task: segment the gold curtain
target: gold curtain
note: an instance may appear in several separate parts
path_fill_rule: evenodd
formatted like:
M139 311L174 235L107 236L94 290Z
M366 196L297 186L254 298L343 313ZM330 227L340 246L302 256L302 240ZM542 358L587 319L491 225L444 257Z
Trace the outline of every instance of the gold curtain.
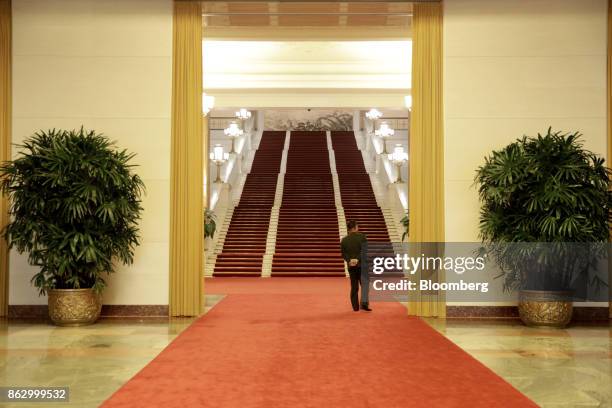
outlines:
M608 26L607 49L607 110L607 122L608 128L607 137L608 135L607 144L607 155L608 167L612 167L610 164L612 160L612 0L608 0Z
M608 127L607 138L607 166L612 167L611 162L612 164L612 0L608 0L608 26L607 49L607 123ZM609 282L612 282L612 262L609 261ZM609 315L612 319L612 302L609 302ZM612 299L612 285L609 285L609 298Z
M11 0L0 0L0 162L10 160L11 156L11 39ZM9 253L7 244L5 240L0 238L0 316L6 316L8 312L8 293ZM0 232L8 222L8 201L5 197L0 197Z
M442 78L442 16L443 12L441 3L415 3L413 12L412 39L412 90L413 104L410 125L410 161L409 198L410 222L410 242L416 243L438 242L442 243L445 239L444 224L444 168ZM409 303L409 313L413 315L445 317L446 313L445 297L440 293L432 293L416 292ZM442 272L436 272L431 276L426 272L421 276L415 276L415 279L425 278L440 281L444 279ZM439 246L429 247L430 250L438 250Z
M172 113L171 205L170 250L170 294L169 308L171 316L198 316L201 311L203 252L203 219L202 202L203 196L202 87L202 22L200 2L195 2L176 0L174 4L173 31L173 68Z

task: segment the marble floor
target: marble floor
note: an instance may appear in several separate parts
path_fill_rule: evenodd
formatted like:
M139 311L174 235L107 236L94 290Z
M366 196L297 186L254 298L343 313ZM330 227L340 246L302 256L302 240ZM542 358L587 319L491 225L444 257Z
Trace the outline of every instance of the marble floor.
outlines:
M425 319L430 325L503 378L542 407L552 408L571 407L612 407L612 328L611 324L583 325L576 325L564 330L526 327L517 320L485 320Z
M0 386L32 386L69 387L70 403L17 403L1 405L3 407L30 407L55 406L96 407L156 356L184 329L191 323L192 319L155 320L143 321L136 323L132 320L102 319L95 325L77 328L58 328L46 323L12 322L0 321Z
M46 322L18 321L0 319L0 386L30 386L69 387L69 403L0 403L0 407L7 408L77 407L82 408L97 407L106 399L146 365L186 328L193 322L194 318L154 319L130 319L109 318L98 321L95 325L80 327L56 327ZM203 311L207 312L222 299L223 295L207 295Z
M194 320L190 319L134 320L105 319L94 325L78 328L58 328L43 322L20 322L0 320L0 386L70 386L70 403L20 403L0 405L9 408L41 407L45 406L96 407L151 360ZM612 326L575 326L565 330L537 329L526 328L516 321L454 320L427 319L430 325L542 406L547 407L612 407ZM207 310L214 306L223 296L207 297Z

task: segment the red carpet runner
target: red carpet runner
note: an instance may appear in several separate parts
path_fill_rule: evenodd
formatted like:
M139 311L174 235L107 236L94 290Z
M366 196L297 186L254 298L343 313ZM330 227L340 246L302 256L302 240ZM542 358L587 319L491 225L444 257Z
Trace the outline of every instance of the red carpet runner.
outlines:
M234 210L222 251L217 257L213 276L261 276L263 256L265 252L269 222L275 194L285 140L286 132L265 131L253 161L252 168L246 179L239 204Z
M282 203L280 213L276 245L272 266L272 276L345 276L344 267L339 248L339 233L326 133L322 131L315 132L291 131Z
M353 312L348 305L348 282L345 278L281 279L233 279L210 279L206 282L207 292L229 294L221 303L187 329L156 358L101 406L108 408L193 408L197 407L228 408L324 407L329 408L469 407L532 407L536 406L506 382L419 319L407 317L403 307L395 303L375 304L373 313Z

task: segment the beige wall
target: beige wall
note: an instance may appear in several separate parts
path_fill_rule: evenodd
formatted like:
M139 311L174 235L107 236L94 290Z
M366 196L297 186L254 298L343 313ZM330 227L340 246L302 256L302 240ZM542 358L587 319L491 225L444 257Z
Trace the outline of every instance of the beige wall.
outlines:
M586 146L602 156L606 155L606 54L607 0L445 0L444 23L445 171L446 241L475 241L478 237L478 216L479 206L476 188L472 187L475 170L490 151L503 146L524 134L535 135L538 131L543 132L550 126L562 130L578 130L583 133Z
M147 186L143 218L141 224L142 244L137 250L134 266L120 268L109 280L109 287L105 294L105 304L168 304L169 175L170 159L170 130L172 23L172 0L13 0L14 44L14 83L13 138L17 143L38 129L55 127L76 128L82 125L105 133L122 147L139 154L134 161L141 166L137 170ZM34 269L28 266L25 257L11 255L9 304L47 303L44 298L39 298L29 281Z

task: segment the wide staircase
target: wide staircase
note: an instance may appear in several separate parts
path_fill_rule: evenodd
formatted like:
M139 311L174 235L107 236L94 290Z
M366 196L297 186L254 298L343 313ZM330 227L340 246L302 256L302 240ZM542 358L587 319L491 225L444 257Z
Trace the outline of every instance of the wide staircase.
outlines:
M345 276L344 265L339 248L339 231L326 133L316 132L292 131L290 147L287 156L287 166L284 182L284 188L279 217L275 251L272 262L271 276L275 277L292 276Z
M271 211L274 201L286 133L285 131L264 131L258 150L254 157L250 173L247 175L239 204L234 209L223 247L222 252L217 255L213 276L261 276L263 256L266 250L266 242Z
M342 205L347 220L353 219L358 221L360 231L366 234L369 242L391 242L383 214L377 203L368 173L365 168L362 155L357 145L354 133L350 131L332 131L331 136L333 149L335 154L336 168L338 175Z

